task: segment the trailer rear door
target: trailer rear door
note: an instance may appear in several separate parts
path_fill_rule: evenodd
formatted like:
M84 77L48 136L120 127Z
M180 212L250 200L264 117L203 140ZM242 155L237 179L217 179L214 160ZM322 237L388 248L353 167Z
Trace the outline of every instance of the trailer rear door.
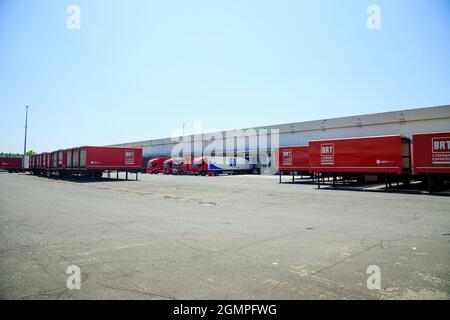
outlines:
M81 148L80 151L80 168L86 168L86 148Z
M72 150L70 149L71 150L67 150L67 155L66 153L67 158L66 163L67 161L67 168L72 168Z
M79 149L74 149L73 152L73 168L78 168L79 160Z

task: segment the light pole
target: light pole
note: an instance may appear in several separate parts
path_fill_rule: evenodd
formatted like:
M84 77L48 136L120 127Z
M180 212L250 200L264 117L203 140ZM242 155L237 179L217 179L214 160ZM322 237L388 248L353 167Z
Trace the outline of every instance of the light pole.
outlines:
M24 151L22 161L22 168L26 167L25 166L26 147L27 137L27 126L28 110L29 106L26 106L26 114L25 129L24 146Z

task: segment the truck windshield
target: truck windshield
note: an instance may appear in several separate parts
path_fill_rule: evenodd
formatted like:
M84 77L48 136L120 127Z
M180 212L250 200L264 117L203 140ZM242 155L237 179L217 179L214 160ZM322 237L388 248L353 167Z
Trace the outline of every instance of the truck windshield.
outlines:
M157 164L151 161L148 162L148 167L153 167Z
M199 161L196 161L192 163L194 164L192 165L197 166L202 166L203 162Z
M164 164L164 167L171 167L172 165L172 163L170 162L164 162L163 166Z

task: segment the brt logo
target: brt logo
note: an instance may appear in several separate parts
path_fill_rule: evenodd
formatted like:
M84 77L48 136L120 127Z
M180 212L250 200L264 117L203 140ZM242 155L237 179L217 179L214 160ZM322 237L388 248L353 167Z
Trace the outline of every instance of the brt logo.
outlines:
M321 144L321 155L324 156L334 156L334 144Z
M135 158L135 154L133 150L126 150L125 153L125 164L134 164Z
M321 144L320 147L321 161L321 165L334 165L334 145L333 143L330 143L326 144Z
M432 141L433 149L433 153L445 153L450 152L450 137L440 137L436 138L433 138Z

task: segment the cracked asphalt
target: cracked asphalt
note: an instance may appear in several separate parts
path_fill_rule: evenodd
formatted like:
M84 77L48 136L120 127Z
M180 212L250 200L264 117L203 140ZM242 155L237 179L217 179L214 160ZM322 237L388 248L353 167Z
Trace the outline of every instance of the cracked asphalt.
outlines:
M0 299L450 299L450 197L405 194L328 190L318 190L312 185L277 184L277 177L253 176L192 177L186 176L141 175L140 181L67 181L22 174L0 173ZM66 285L67 277L66 270L71 264L81 267L81 289L69 290ZM367 267L378 265L381 272L381 290L367 289Z

